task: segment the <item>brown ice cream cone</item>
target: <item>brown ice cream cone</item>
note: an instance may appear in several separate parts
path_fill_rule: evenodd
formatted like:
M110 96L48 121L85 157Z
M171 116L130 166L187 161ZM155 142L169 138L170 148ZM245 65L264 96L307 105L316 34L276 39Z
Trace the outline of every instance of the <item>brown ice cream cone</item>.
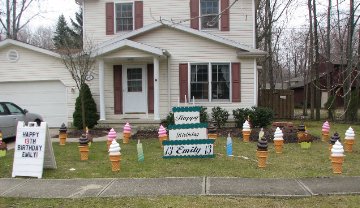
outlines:
M110 146L112 142L113 141L108 140L107 141L107 149L108 151Z
M283 140L274 140L275 150L275 152L279 154L282 153L282 150L284 142Z
M111 163L112 167L112 171L120 171L121 163L121 155L111 155L109 156Z
M88 160L88 157L89 149L88 145L84 146L78 146L79 148L81 159L82 160Z
M332 167L334 175L335 174L341 174L342 172L342 165L344 160L344 156L331 156Z
M166 134L165 136L159 137L159 142L161 147L163 147L162 142L168 139L168 137Z
M60 140L59 144L63 146L64 145L66 144L67 134L68 133L60 132L59 135L59 140Z
M249 142L250 138L250 131L242 131L243 135L243 141L245 142Z
M266 162L268 155L268 151L257 151L258 165L259 168L265 168L266 166Z
M329 132L323 131L322 132L322 141L327 142L329 141Z
M347 152L352 152L353 150L354 139L345 139L345 140L344 144L345 142L344 150Z
M297 134L298 142L300 143L304 141L305 139L305 132L301 131L298 131Z
M129 133L123 133L123 142L124 144L128 144L129 142L129 141L131 134Z

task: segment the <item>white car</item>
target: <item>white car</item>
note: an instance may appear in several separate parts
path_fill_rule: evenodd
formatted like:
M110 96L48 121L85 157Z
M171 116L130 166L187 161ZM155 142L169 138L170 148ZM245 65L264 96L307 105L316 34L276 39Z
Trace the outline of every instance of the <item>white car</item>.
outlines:
M23 121L27 124L29 122L35 122L39 125L43 120L41 116L37 114L31 113L30 113L25 109L20 108L20 107L13 103L9 102L0 102L0 130L2 133L3 139L12 137L16 137L16 133L18 121Z

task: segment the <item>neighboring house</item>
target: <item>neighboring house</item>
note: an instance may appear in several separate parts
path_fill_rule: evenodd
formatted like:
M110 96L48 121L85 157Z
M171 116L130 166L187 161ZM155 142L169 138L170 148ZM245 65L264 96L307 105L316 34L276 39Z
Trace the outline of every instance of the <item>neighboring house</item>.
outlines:
M332 54L329 62L324 56L320 56L319 72L320 82L320 86L317 87L321 90L321 107L325 107L324 106L328 99L328 94L326 90L327 75L326 66L329 63L330 84L333 88L338 89L342 85L343 79L343 71L346 67L346 61L338 55ZM303 77L292 78L290 89L294 90L294 100L297 105L296 107L300 107L304 104L305 98L304 83L309 83L310 81L309 79L305 81ZM342 90L340 89L337 93L336 102L336 106L343 106ZM310 103L310 98L308 98L308 103ZM309 91L309 97L310 95L310 89Z
M257 106L258 87L256 58L266 55L263 51L255 49L255 0L149 0L143 1L121 0L75 0L83 7L84 43L91 41L96 47L95 53L97 60L94 78L89 83L100 114L100 123L105 124L122 123L130 119L134 122L157 123L168 114L173 106L193 103L207 107L209 111L216 105L226 109L231 113L233 109ZM66 69L62 65L58 54L18 42L6 40L7 43L0 42L1 63L0 78L0 89L5 85L10 88L20 87L16 94L26 88L33 92L32 87L44 83L40 88L47 89L52 92L59 91L62 98L53 102L61 104L66 115L62 117L65 123L72 123L72 114L77 93L73 91L75 85ZM18 61L10 62L7 57L13 47L20 54ZM27 93L26 101L17 104L25 107L31 94ZM46 90L39 92L39 96L47 97ZM41 114L44 109L30 110ZM50 103L41 105L47 107L54 105ZM55 90L56 86L62 89ZM53 111L54 117L57 112Z
M211 108L215 106L220 106L230 111L237 108L243 108L257 105L257 72L256 57L265 56L265 52L255 49L255 0L241 0L237 1L221 0L150 0L142 1L76 0L83 7L84 31L85 42L90 40L97 45L97 75L90 85L93 93L97 100L100 113L100 119L108 122L134 118L157 121L166 116L173 106L182 105L187 102L192 103L195 97L195 104Z
M24 43L9 39L0 42L0 101L8 101L13 102L31 112L38 113L43 116L44 120L52 127L60 127L61 124L72 120L72 115L74 108L74 104L76 97L74 90L75 85L69 73L62 63L59 54Z

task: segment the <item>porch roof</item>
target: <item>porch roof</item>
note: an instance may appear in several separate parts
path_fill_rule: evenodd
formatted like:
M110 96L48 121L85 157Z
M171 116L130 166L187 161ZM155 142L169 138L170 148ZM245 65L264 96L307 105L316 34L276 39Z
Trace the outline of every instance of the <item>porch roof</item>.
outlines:
M132 48L146 52L159 56L165 56L163 55L170 56L170 54L166 50L155 47L145 44L133 41L126 39L122 39L122 40L115 42L114 43L99 47L95 50L94 56L101 56L107 54L125 47L129 47Z

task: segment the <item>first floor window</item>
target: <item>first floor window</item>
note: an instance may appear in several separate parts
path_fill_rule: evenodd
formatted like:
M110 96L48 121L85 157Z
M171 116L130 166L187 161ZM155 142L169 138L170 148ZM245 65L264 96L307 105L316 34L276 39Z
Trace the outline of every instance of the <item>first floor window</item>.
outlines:
M204 64L191 64L190 81L190 99L194 98L201 101L230 101L230 64L214 63L206 63Z
M116 32L124 31L128 31L133 30L133 3L117 3L115 7L116 19Z

